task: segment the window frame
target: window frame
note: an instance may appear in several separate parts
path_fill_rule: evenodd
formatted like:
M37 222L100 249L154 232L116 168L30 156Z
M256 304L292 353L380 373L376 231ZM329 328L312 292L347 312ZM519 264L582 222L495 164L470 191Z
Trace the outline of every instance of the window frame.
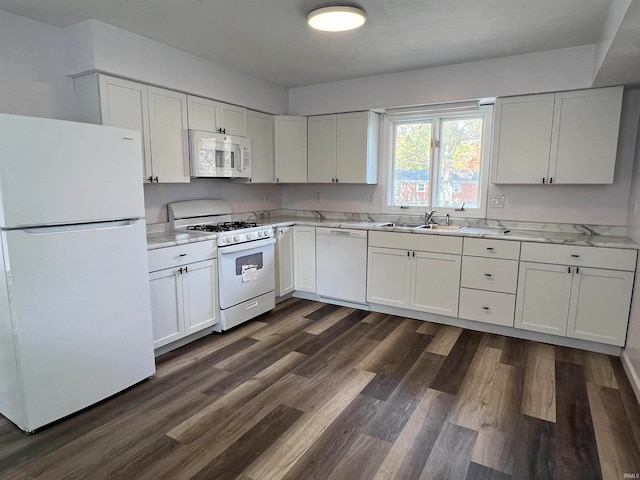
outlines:
M465 110L430 113L426 111L421 113L415 111L405 114L385 115L383 120L384 136L384 144L382 160L383 164L381 169L384 173L384 199L382 207L383 213L390 213L400 215L422 215L427 210L437 209L437 216L449 214L461 218L486 218L489 178L493 132L493 105L481 105L475 110ZM456 208L434 207L433 200L437 194L438 182L438 167L439 153L435 155L432 147L429 184L430 206L401 206L393 205L394 174L395 128L396 124L433 121L433 140L439 140L440 121L469 117L483 117L482 158L479 179L479 208L467 208L463 211L456 210Z

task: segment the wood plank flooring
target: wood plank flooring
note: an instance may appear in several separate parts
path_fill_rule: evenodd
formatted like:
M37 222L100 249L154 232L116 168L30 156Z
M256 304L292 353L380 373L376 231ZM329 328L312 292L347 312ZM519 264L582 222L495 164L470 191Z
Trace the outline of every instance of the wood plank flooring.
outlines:
M640 409L618 358L304 300L292 299L278 305L274 311L226 334L209 336L159 358L156 376L98 405L29 437L0 416L0 478L7 480L149 479L194 480L198 479L287 480L326 479L336 480L455 479L607 479L640 478Z

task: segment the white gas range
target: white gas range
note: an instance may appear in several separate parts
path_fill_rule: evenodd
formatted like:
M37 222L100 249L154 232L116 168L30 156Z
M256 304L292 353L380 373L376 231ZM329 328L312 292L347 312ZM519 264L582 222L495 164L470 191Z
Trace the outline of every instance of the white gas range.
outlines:
M200 236L204 232L216 233L218 249L218 287L220 311L220 323L213 328L218 332L227 330L270 310L275 307L275 296L274 233L272 227L250 222L236 222L231 220L231 208L229 203L221 200L194 200L170 203L168 207L169 222L173 230L183 233L193 233Z

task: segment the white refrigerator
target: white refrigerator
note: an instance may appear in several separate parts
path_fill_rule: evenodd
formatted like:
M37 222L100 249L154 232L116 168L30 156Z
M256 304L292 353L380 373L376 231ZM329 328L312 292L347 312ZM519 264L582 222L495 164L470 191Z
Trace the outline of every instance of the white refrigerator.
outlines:
M2 271L0 275L0 413L24 430L30 432L102 400L150 376L155 372L145 230L140 137L138 132L118 128L39 118L0 114L0 242L2 250Z

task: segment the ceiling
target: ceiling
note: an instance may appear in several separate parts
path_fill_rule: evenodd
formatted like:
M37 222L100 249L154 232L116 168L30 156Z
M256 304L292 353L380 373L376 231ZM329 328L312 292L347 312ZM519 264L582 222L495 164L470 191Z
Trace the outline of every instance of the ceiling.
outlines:
M368 22L360 30L338 33L315 32L306 25L306 13L328 3L321 0L44 0L0 0L0 9L61 27L93 18L211 60L215 62L287 87L301 86L358 77L598 43L611 0L363 0L359 3L368 13Z

